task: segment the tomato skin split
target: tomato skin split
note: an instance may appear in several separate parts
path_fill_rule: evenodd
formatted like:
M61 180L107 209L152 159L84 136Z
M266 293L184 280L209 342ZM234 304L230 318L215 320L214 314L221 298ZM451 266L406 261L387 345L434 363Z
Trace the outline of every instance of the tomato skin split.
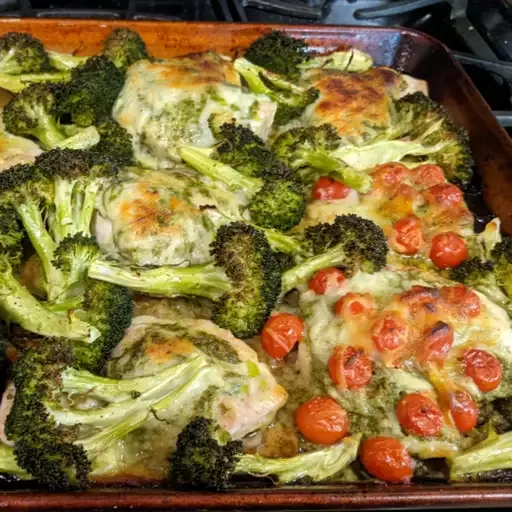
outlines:
M374 477L386 482L395 483L409 482L413 476L414 468L414 461L404 446L398 439L380 436L368 439L362 443L360 454L360 458L363 465L367 472Z
M328 370L331 378L338 387L351 390L364 388L368 385L372 377L373 363L369 356L365 354L363 350L350 346L339 346L334 348L333 352L328 363Z
M389 312L376 320L371 330L371 336L376 348L381 352L393 351L401 347L407 343L408 339L408 327L401 315L395 312Z
M341 285L346 279L345 274L340 270L336 268L326 268L328 269L323 269L315 273L309 282L308 287L318 295L324 295L328 289L332 287L337 287Z
M396 408L396 414L400 424L407 434L411 435L426 436L436 436L439 434L443 424L443 416L440 408L433 400L419 393L411 393L401 398Z
M346 198L350 193L352 189L344 184L328 177L320 177L314 185L313 190L313 198L316 200L338 200Z
M336 401L329 397L318 396L300 405L297 409L295 415L295 422L301 434L308 440L316 444L327 445L333 444L339 441L348 434L350 427L349 417L347 413Z
M372 171L372 177L375 185L378 187L387 188L394 187L406 180L409 174L409 170L404 164L396 162L379 165Z
M424 192L424 196L427 203L439 205L440 207L445 208L456 207L462 205L464 200L462 191L455 185L448 183L443 183L432 186Z
M476 317L480 314L481 304L479 297L474 291L461 284L448 287L442 287L440 290L440 295L443 301L459 316L466 318L472 318Z
M367 293L360 293L348 292L339 299L334 306L334 311L336 315L342 317L347 322L358 317L364 317L369 314L371 314L375 311L376 307L375 301L372 295Z
M392 249L401 254L408 255L413 255L419 252L424 243L424 235L420 220L415 216L408 216L397 221L393 224L393 228L389 240L389 244Z
M476 404L471 396L467 391L461 389L450 392L448 396L448 401L451 415L455 425L460 432L467 433L474 429L477 424L478 418L478 409Z
M502 378L502 366L499 360L493 355L486 351L477 349L471 349L464 354L465 374L473 379L475 383L482 392L488 392L494 390L500 385Z
M416 353L416 359L420 365L425 366L432 363L438 366L442 366L453 344L454 339L453 334L453 328L444 322L438 321L430 328L426 330L419 343Z
M446 183L446 179L443 170L439 166L432 164L423 164L412 169L413 179L414 183L419 186L423 188L429 188L439 184Z
M262 332L261 339L263 348L270 357L277 358L284 358L303 337L304 327L303 321L298 317L294 315L286 313L280 313L270 317L267 321Z

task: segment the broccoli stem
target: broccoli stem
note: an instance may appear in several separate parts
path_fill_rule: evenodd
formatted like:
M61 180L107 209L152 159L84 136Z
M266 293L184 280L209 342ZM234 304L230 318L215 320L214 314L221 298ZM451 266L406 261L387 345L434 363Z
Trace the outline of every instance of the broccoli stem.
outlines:
M205 297L216 301L224 293L231 289L231 284L229 280L221 269L211 264L193 266L184 268L179 268L164 266L152 269L132 269L124 268L102 260L92 262L89 268L88 274L90 278L117 284L133 290L158 296L172 297L178 295L191 295Z
M61 373L62 385L63 391L72 394L83 394L104 400L113 404L131 399L136 394L141 398L149 392L153 393L159 389L159 386L166 386L171 381L178 378L187 370L192 362L192 360L168 368L154 375L146 376L130 379L112 379L96 375L84 370L77 370L71 367L68 368ZM193 368L197 367L195 362Z
M54 146L55 147L63 149L80 149L85 150L89 149L97 144L100 140L100 136L98 131L95 126L91 126L86 128L82 128L76 133L70 136Z
M99 189L99 184L95 179L93 182L85 187L82 194L81 210L75 220L76 230L85 234L90 235L90 230L92 219L96 206L96 202Z
M66 72L52 73L37 73L33 74L11 75L2 72L0 75L0 88L4 89L14 94L18 93L33 83L46 82L63 82L70 79L70 74Z
M325 252L307 259L295 266L285 272L282 277L282 293L283 295L295 288L301 283L306 281L317 271L329 267L334 267L343 265L346 261L346 256L344 251L340 246L335 246Z
M0 282L0 307L7 318L29 331L45 336L63 337L74 340L91 343L100 336L100 332L94 327L74 317L70 317L47 311L32 295L29 291L16 280L8 268L2 265L2 278Z
M262 187L263 183L260 179L248 177L237 171L229 166L212 159L208 155L208 151L203 151L200 149L188 146L184 146L179 149L179 154L182 159L193 168L202 174L214 180L224 183L231 188L245 190L249 195L253 195Z
M47 51L47 52L51 66L60 71L68 71L72 69L85 62L89 58L86 56L76 56L71 54L63 53L52 51Z
M487 439L477 444L469 450L456 456L451 460L450 475L451 480L459 481L464 479L471 474L512 468L512 432L508 432L501 435L491 432Z
M42 106L34 108L35 112L32 113L33 119L37 119L39 123L37 127L32 129L31 132L41 143L45 149L50 149L62 142L66 139L65 135L61 132L57 121L46 112Z
M55 199L54 200L55 209L54 214L55 218L52 219L51 228L54 241L58 244L66 237L70 235L74 230L72 228L73 224L72 197L75 182L66 179L62 179L57 176L54 180Z
M362 435L358 434L346 438L339 444L289 458L276 459L268 458L257 455L242 455L236 466L235 473L249 474L255 476L275 476L280 484L290 483L304 478L308 478L316 482L328 479L343 470L357 458L358 450Z
M64 290L63 284L64 280L62 273L53 266L52 262L54 257L55 243L46 230L45 223L42 217L39 205L31 201L27 201L15 206L19 214L26 231L32 244L42 263L46 281L45 286L49 301L54 301Z

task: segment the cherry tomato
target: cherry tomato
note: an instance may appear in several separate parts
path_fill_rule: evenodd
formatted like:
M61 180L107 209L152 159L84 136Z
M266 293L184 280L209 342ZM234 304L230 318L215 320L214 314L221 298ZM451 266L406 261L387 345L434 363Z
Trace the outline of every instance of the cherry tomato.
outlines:
M395 312L388 312L379 318L374 324L371 331L373 341L377 349L382 352L394 350L406 344L408 336L408 327L401 315Z
M322 177L318 179L313 188L313 198L316 200L334 200L343 199L347 197L352 189L342 183L328 177Z
M428 188L446 182L446 179L443 170L439 166L432 164L424 164L416 167L412 170L414 182L419 186L424 188Z
M440 294L444 302L456 309L456 312L463 317L477 317L480 313L480 300L477 294L472 290L461 284L449 287L441 287Z
M444 322L438 321L434 326L426 331L421 339L417 350L416 357L417 361L423 365L430 363L435 363L439 365L443 364L447 355L451 348L454 340L452 327Z
M334 383L342 389L359 389L365 387L370 381L372 377L373 364L371 359L365 354L363 350L350 346L337 346L333 351L328 363L329 374Z
M459 390L449 393L449 406L452 418L456 426L460 432L465 433L469 432L476 426L478 418L478 410L476 404L470 394L464 390Z
M373 312L375 309L375 302L371 294L365 293L361 294L352 292L349 292L339 299L334 306L334 311L337 316L341 316L345 321L349 321L353 317Z
M373 180L376 186L385 187L383 188L393 187L401 183L408 177L409 169L404 165L400 163L388 163L377 166L372 173Z
M430 252L430 258L437 267L443 269L456 267L461 263L468 258L468 249L466 243L462 237L456 233L452 232L444 232L434 236Z
M313 290L317 295L323 295L328 289L332 287L336 287L340 285L346 280L346 276L341 270L334 268L326 268L328 269L323 269L315 273L309 283L309 289Z
M298 406L295 415L295 422L299 430L304 437L315 444L329 445L337 442L347 435L349 431L349 418L347 412L335 401L329 397L316 397Z
M438 289L416 285L409 290L400 294L400 300L407 304L409 311L412 316L415 316L422 312L429 313L435 313L437 309L437 305L440 295Z
M457 186L447 183L442 183L433 186L424 192L425 201L430 204L437 204L444 207L460 206L463 202L463 193Z
M262 347L269 356L275 358L283 358L289 353L298 341L300 341L303 335L304 326L302 321L299 317L286 313L279 313L269 318L264 326L261 337L262 341Z
M407 451L405 447L399 440L389 437L376 437L367 440L362 443L360 454L361 462L368 473L381 480L394 483L407 482L412 478L414 469L414 461Z
M414 216L409 216L396 221L393 225L393 229L389 239L389 244L393 250L399 253L407 255L417 254L424 242L423 231L420 220Z
M441 410L437 404L429 398L419 393L413 393L404 396L397 405L396 410L396 414L400 424L407 433L412 435L427 436L435 436L439 434L443 424L443 418Z
M492 391L500 385L502 378L502 367L500 361L494 356L487 351L476 349L471 349L464 354L465 374L472 378L481 391L486 392Z

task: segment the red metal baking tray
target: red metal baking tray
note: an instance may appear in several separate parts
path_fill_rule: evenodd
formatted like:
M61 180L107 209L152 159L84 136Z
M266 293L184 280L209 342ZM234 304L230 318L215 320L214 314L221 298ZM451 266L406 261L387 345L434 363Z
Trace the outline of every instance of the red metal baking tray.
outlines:
M42 19L9 19L0 19L0 35L10 31L26 31L41 39L48 49L87 55L100 52L102 41L114 27L129 27L139 32L148 45L150 53L158 57L168 57L213 49L230 54L249 45L257 37L270 28L284 29L292 35L305 37L316 50L326 51L339 47L355 47L371 55L377 64L391 67L428 81L432 97L446 107L458 123L466 127L469 132L477 169L482 178L486 205L502 219L505 231L512 234L512 142L461 67L441 43L422 33L406 29L332 26L270 25L247 24L98 21ZM0 491L0 509L51 511L74 510L256 510L415 509L430 507L476 508L501 506L512 510L512 483L443 485L423 484L398 485L354 484L273 489L252 487L223 493L177 492L160 488L134 488L131 482L120 482L116 488L92 489L86 492L54 493L31 490Z

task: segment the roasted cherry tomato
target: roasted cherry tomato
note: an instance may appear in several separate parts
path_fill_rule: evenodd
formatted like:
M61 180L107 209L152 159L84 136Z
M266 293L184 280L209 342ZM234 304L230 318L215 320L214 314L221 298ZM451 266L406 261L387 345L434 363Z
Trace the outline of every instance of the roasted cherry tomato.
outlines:
M465 433L470 432L477 425L478 415L478 409L476 404L470 394L464 390L457 390L449 393L448 401L451 415L456 427L457 427L460 432Z
M277 358L283 358L289 353L298 341L300 341L303 335L304 327L302 320L298 317L287 313L279 313L269 318L264 326L261 337L263 349L270 357Z
M313 198L316 200L334 200L343 199L347 197L351 191L351 189L342 183L328 177L320 177L314 185L313 190Z
M407 304L410 314L414 317L421 313L435 313L437 309L437 305L440 297L439 291L435 288L416 285L409 290L400 294L400 300Z
M313 290L317 295L323 295L328 289L332 287L336 287L340 285L346 280L346 276L341 270L334 268L327 268L319 271L314 274L309 283L309 289Z
M398 420L404 431L411 435L428 436L435 436L439 434L443 424L443 416L440 408L433 400L419 393L413 393L404 396L397 405L396 409L396 413Z
M335 401L329 397L316 397L298 406L295 415L295 421L299 430L304 437L313 443L326 445L333 444L345 437L349 431L349 418L347 412Z
M472 378L481 391L486 392L492 391L500 385L502 378L502 366L500 362L495 356L484 350L475 349L471 349L464 354L465 374Z
M475 317L479 315L481 306L479 297L474 291L461 284L449 287L442 287L440 290L440 294L444 302L449 305L455 310L457 314L463 317Z
M390 187L394 187L407 179L410 170L404 165L400 163L387 163L377 166L374 170L372 174L373 181L376 187L382 187L386 188Z
M437 267L443 269L456 267L461 263L468 258L468 249L465 241L459 234L452 232L445 232L435 235L433 239L430 252L430 258Z
M341 316L346 321L348 321L354 317L375 311L375 302L371 294L365 293L359 293L349 292L339 299L334 306L334 311L337 316Z
M408 337L408 328L406 322L400 314L395 312L388 312L376 320L371 331L372 339L377 349L382 352L391 351L396 349L406 344Z
M396 221L393 225L392 233L389 238L389 244L392 249L401 254L410 255L417 254L424 242L423 231L420 220L415 216L409 216Z
M419 186L423 188L429 188L439 184L445 183L446 179L443 170L439 166L432 164L424 164L414 168L412 171L413 177L414 182Z
M439 320L435 325L428 329L426 331L420 341L417 349L416 356L417 361L422 365L433 363L441 366L444 362L448 353L453 345L453 328L449 325Z
M456 206L460 206L463 202L463 192L456 186L449 183L443 183L432 186L424 192L424 197L427 203L432 204L436 204L445 208Z
M387 482L397 483L402 482L407 482L412 478L414 469L414 462L405 447L399 440L389 437L376 437L367 440L362 443L360 454L360 458L363 465L367 472L374 477Z
M330 377L337 386L343 389L359 389L364 387L370 382L372 375L373 364L371 359L365 354L363 350L350 346L336 346L328 362L328 369Z

